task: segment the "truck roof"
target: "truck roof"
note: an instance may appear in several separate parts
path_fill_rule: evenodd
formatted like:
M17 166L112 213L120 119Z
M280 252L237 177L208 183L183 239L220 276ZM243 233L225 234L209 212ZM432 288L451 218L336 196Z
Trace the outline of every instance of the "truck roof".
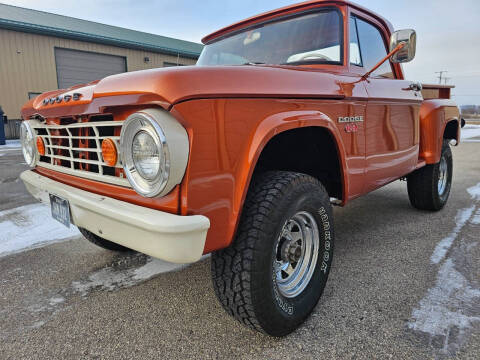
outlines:
M346 5L357 9L368 14L376 19L392 32L393 32L393 26L388 20L372 11L353 2L345 0L311 0L305 2L294 4L270 11L251 17L228 26L214 32L204 37L201 41L205 44L215 39L228 33L262 21L265 19L286 13L293 13L302 10L302 8L309 8L321 5L326 5L330 4L335 5Z

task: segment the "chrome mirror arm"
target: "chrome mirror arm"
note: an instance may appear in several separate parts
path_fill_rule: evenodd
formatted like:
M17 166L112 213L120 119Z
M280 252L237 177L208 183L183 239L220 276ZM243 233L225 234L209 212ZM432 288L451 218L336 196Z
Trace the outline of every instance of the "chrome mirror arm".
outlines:
M365 80L376 70L386 61L388 60L399 51L405 47L406 46L406 42L402 42L398 44L391 52L372 68L372 69L362 76L362 79Z

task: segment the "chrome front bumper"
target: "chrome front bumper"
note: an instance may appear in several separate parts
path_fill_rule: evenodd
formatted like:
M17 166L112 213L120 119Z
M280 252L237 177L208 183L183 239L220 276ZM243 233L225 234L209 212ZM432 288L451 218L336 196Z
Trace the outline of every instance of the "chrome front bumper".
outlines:
M199 260L203 253L207 232L211 224L207 217L198 215L192 216L180 216L135 205L75 188L53 180L29 170L22 173L20 177L24 182L28 190L34 197L43 202L49 203L49 194L56 195L69 201L72 221L76 226L84 228L105 239L157 258L176 263L190 263Z

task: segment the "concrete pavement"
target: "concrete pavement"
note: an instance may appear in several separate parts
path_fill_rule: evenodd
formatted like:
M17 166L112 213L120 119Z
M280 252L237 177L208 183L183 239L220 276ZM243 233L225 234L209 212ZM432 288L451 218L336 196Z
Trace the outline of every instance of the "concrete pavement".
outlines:
M310 359L315 358L344 359L417 359L440 358L479 359L480 353L480 144L468 141L453 149L455 173L451 197L445 209L437 213L422 212L411 208L406 192L406 183L398 181L351 203L345 208L335 208L336 244L333 268L324 294L311 317L298 331L282 339L274 339L249 330L228 317L216 300L210 280L209 258L187 267L172 265L137 254L118 255L96 247L77 235L66 241L45 245L0 256L0 359L86 358L145 359L172 358ZM16 178L25 167L19 150L0 150L0 223L7 221L1 214L34 202Z

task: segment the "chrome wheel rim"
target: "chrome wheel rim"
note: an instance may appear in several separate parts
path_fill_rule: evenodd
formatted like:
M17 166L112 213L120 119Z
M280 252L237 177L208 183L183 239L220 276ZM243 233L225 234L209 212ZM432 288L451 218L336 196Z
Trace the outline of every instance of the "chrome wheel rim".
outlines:
M438 188L438 192L439 196L444 194L447 187L448 175L448 166L446 158L442 156L439 166L439 171Z
M276 256L274 260L274 272L277 288L281 295L288 298L296 297L304 291L311 279L317 263L319 247L319 231L317 223L314 217L306 211L302 211L297 213L285 223L277 240L276 247Z

